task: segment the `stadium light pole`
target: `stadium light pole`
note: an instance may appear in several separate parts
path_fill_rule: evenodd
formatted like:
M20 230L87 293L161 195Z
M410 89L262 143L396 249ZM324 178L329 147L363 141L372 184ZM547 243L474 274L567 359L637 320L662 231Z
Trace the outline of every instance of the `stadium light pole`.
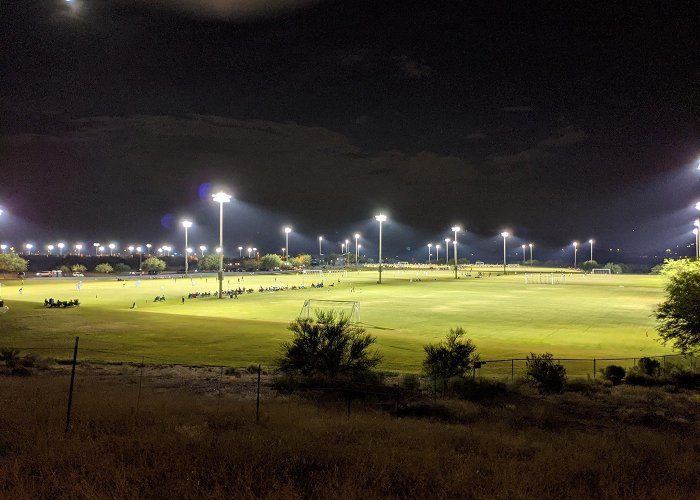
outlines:
M446 256L445 254L446 261L446 265L449 266L449 248L450 238L445 238L445 246Z
M575 241L571 244L573 244L574 252L574 269L576 269L577 265L577 256L578 246L578 242Z
M530 266L532 266L533 262L533 243L529 243L530 255Z
M57 246L59 249L59 255L62 256L62 252L65 245L65 244L61 242L57 244Z
M242 258L242 253L243 247L241 246L238 247L239 251L239 258Z
M436 263L439 267L439 255L440 245L438 244L435 245L436 249Z
M49 244L48 246L47 244L48 255L51 255L54 248L54 246L53 244Z
M693 229L693 233L695 236L696 258L696 260L700 260L700 249L698 248L700 240L700 231L697 226Z
M589 239L590 249L590 261L593 261L593 249L594 241L593 239Z
M0 249L2 252L4 254L7 248L7 245L5 244L1 244L0 247Z
M141 271L142 263L142 250L143 250L141 246L138 246L136 249L139 255L139 271Z
M259 259L258 249L255 247L253 247L253 255L256 260L260 260Z
M103 256L103 253L105 249L105 247L101 245L101 246L98 247L100 257L101 256Z
M222 250L219 254L219 269L218 273L219 289L218 299L222 299L223 285L223 204L231 201L231 195L227 194L221 191L212 195L213 201L219 203L220 208L219 213L220 217L219 246Z
M430 243L426 246L428 246L428 262L429 266L431 264L432 248L432 243Z
M378 266L379 279L378 283L381 284L382 282L382 223L387 220L387 216L383 214L375 215L375 220L379 222L379 268Z
M523 244L521 246L523 254L523 264L527 263L526 262L526 255L525 257L526 251L526 246L527 245Z
M75 247L78 253L78 255L81 255L81 251L83 247L83 245L81 244L76 244Z
M248 259L252 258L251 257L252 247L248 247L247 249Z
M500 234L503 238L503 270L505 276L507 274L506 267L507 263L506 252L506 241L509 234L507 231L505 231Z
M28 255L31 255L31 251L33 247L33 244L29 243L28 242L25 246L28 252Z
M98 254L98 248L100 247L100 243L94 241L93 246L95 250L95 256L99 255Z
M319 250L319 256L323 255L322 250L322 246L323 236L319 236L318 238Z
M288 226L286 226L285 228L284 226L285 240L285 245L286 261L290 260L289 259L289 235L292 230L292 228Z
M152 244L148 243L146 245L147 251L147 255L151 256L151 252Z
M110 243L108 246L108 247L110 250L110 257L113 256L113 252L116 247L116 244L114 243Z
M457 235L460 230L461 232L461 228L458 226L454 226L450 229L454 232L453 250L454 256L454 269L455 279L459 278L458 277L458 266L457 239Z
M188 263L189 257L188 250L188 230L193 224L191 221L187 220L183 220L182 223L185 233L185 275L189 274L188 273Z
M360 233L356 233L354 234L355 244L355 263L356 267L358 266L359 250L358 241L360 237Z

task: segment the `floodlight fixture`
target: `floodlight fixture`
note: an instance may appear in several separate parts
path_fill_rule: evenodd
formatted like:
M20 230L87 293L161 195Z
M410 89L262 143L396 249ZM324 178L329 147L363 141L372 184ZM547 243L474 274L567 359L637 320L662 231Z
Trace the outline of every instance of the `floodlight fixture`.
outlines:
M223 298L223 226L223 204L230 202L232 196L222 191L220 191L212 195L212 199L220 205L219 242L219 269L218 273L219 289L218 298L221 299Z
M459 278L458 277L458 259L457 246L458 242L457 238L458 232L462 231L461 230L461 226L455 225L450 228L454 233L453 247L454 261L454 269L455 279Z
M291 233L292 229L291 227L287 226L283 228L285 235L285 248L284 252L286 252L286 259L288 262L289 258L289 234Z

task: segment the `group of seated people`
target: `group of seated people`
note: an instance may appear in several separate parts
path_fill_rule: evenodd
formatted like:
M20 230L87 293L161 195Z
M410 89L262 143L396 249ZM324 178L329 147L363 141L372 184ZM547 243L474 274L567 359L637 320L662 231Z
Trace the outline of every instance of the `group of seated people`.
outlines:
M79 300L77 299L66 301L56 300L52 298L44 299L44 306L51 308L64 308L76 306L76 307L80 305Z
M162 302L166 300L164 295L158 295L154 298L154 302Z

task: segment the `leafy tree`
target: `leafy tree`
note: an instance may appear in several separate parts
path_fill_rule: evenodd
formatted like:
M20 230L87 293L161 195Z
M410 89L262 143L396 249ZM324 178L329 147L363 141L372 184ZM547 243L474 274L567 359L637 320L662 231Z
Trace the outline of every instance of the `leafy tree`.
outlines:
M688 352L700 345L700 263L687 260L680 260L676 261L666 261L660 273L668 278L665 288L666 298L655 311L656 321L656 328L664 344L669 343L682 352Z
M351 324L347 316L333 311L316 311L316 319L298 318L287 327L293 334L292 340L282 344L283 355L279 362L280 370L285 373L309 376L324 376L332 378L342 377L352 380L361 379L380 363L382 358L376 351L372 352L368 349L376 343L376 338L366 333L364 328Z
M218 270L219 266L219 256L215 254L210 254L201 258L198 263L198 269L203 271Z
M591 272L593 268L594 269L600 268L600 267L599 263L595 260L589 260L584 262L580 265L581 269L587 272Z
M58 270L64 275L68 275L69 272L70 274L70 268L66 265L61 265Z
M147 272L160 272L166 269L166 263L162 260L155 257L150 257L142 262L141 269Z
M0 272L4 273L7 272L18 273L27 271L28 267L28 261L24 259L13 253L8 253L6 254L0 254Z
M87 267L81 264L76 264L72 266L71 267L71 271L74 273L83 273L87 271Z
M132 271L132 267L127 264L121 262L117 263L113 266L114 273L124 273Z
M473 361L477 360L479 356L473 356L476 347L472 340L463 338L465 336L465 332L460 326L455 329L451 329L447 335L445 341L435 344L428 344L423 347L426 354L423 364L423 368L428 375L441 378L446 388L448 378L455 377L463 377L469 370Z
M301 254L293 258L289 259L289 265L296 267L301 267L310 265L311 261L311 255L307 254Z
M267 254L260 259L260 266L262 269L271 270L281 267L284 264L280 256L276 254Z
M114 269L113 268L109 263L101 263L97 265L96 265L94 269L94 272L106 274L112 273Z
M603 268L610 269L612 274L622 274L623 270L622 271L622 267L620 264L616 264L612 262L611 262L604 264Z
M541 392L557 393L562 392L566 383L566 370L564 366L554 361L551 353L547 353L540 355L533 353L526 358L526 367L527 373L526 378L527 382L534 386Z

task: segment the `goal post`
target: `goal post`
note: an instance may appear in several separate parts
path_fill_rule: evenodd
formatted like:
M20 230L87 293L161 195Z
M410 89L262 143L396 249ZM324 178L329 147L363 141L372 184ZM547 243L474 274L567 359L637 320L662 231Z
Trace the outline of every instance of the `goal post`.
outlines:
M524 273L525 284L547 284L551 285L560 284L566 284L566 273Z
M339 314L343 314L353 323L360 323L360 302L356 301L342 301L319 299L308 299L304 302L298 318L310 318L314 316L315 311L333 311Z
M610 275L612 274L612 270L608 268L595 268L591 270L592 275L593 274L599 274Z

